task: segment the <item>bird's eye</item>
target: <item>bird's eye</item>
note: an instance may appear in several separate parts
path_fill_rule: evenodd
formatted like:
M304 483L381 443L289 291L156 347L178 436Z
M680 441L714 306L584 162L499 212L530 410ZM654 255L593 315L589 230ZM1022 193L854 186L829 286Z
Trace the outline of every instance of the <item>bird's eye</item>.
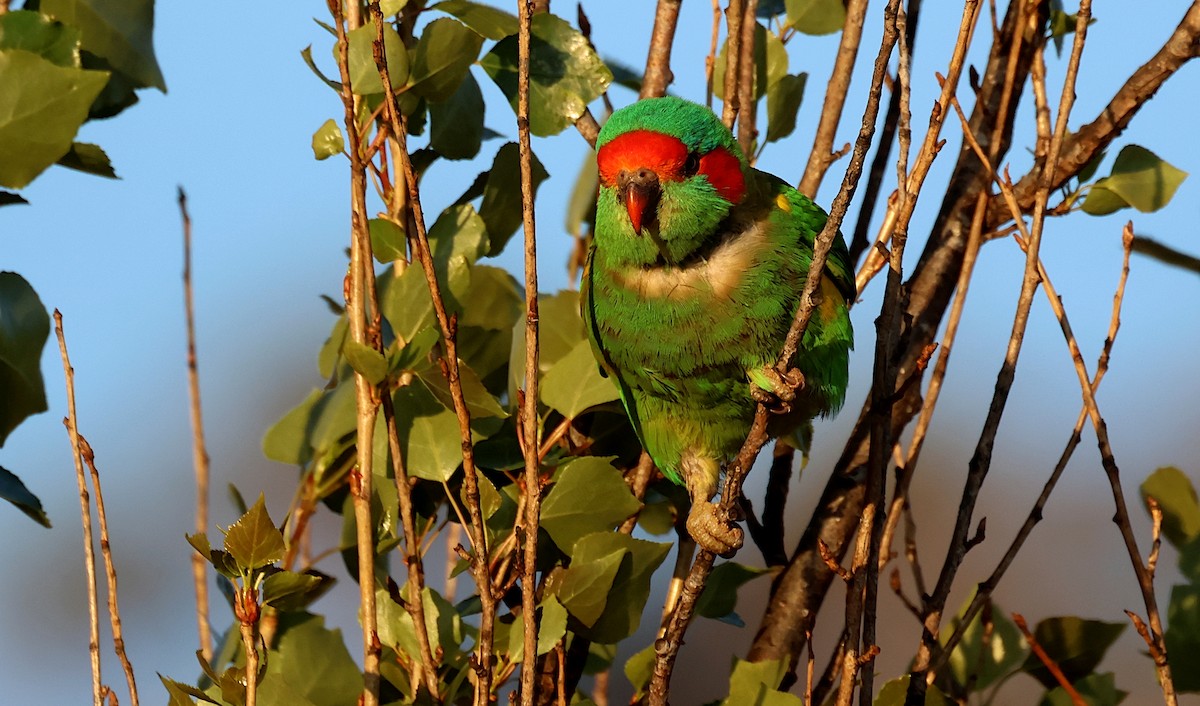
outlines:
M699 171L700 156L694 152L690 152L687 156L683 166L682 173L685 178L693 176Z

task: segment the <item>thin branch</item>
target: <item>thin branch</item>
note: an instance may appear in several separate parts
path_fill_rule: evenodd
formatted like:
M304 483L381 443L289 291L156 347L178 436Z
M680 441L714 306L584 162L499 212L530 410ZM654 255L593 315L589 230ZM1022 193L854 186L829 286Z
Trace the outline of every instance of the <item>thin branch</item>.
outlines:
M106 573L108 610L115 652L122 666L128 686L132 706L138 706L139 700L134 672L125 650L125 645L118 601L117 576L112 556L106 514L98 470L95 464L94 451L84 436L76 432L83 459L89 469L95 494L97 516L100 530L100 545Z
M206 449L200 395L195 338L194 300L191 273L192 256L191 237L191 221L187 208L185 191L179 186L178 193L178 203L183 224L184 256L183 280L187 335L187 361L190 405L193 436L193 457L196 487L196 506L195 529L199 534L208 531L209 483L209 457ZM209 613L207 575L208 562L197 552L192 552L192 570L200 651L205 660L212 661L212 641Z
M1134 236L1132 245L1133 251L1160 261L1166 264L1200 274L1200 258L1183 252L1144 236Z
M539 397L539 325L536 238L532 176L532 154L529 125L530 95L530 35L531 9L528 0L518 0L519 16L518 59L518 96L517 119L519 142L524 243L525 301L526 305L524 391L520 422L523 431L524 475L524 554L522 579L522 611L524 630L524 649L521 674L521 695L523 706L533 706L536 698L535 688L538 627L536 617L536 584L538 532L541 498L538 401ZM669 36L667 50L669 57Z
M712 0L712 25L710 47L709 52L705 59L706 106L711 109L712 105L715 63L717 56L721 13L719 0Z
M745 0L741 31L740 57L738 61L738 107L739 111L736 135L742 150L752 165L754 161L754 142L757 134L755 88L757 64L755 59L756 47L757 23L755 17L759 0Z
M670 68L670 57L682 0L658 0L648 54L639 98L658 97L665 95L667 87L673 80L673 74Z
M1070 698L1074 706L1088 706L1086 702L1062 671L1058 664L1047 654L1029 630L1026 622L1022 615L1013 612L1012 617L1014 622L1025 638L1033 652L1054 677Z
M828 85L815 138L804 173L798 185L798 190L811 198L815 196L827 171L837 157L833 151L833 144L843 111L859 49L868 1L864 0L849 0L846 9L846 16L836 57Z
M375 560L374 525L371 514L373 470L373 438L379 392L364 375L355 370L356 430L356 465L351 474L351 489L355 514L358 577L361 611L364 691L362 697L363 706L378 706L380 685L380 643L378 638L374 564ZM369 336L367 324L366 287L371 254L366 203L366 166L362 151L361 130L356 116L358 99L352 92L349 70L347 29L340 0L330 0L329 8L334 18L338 41L338 60L351 166L351 253L348 277L344 289L351 339L358 344L378 349L378 337ZM348 3L350 29L363 25L358 3ZM248 638L243 630L243 641Z
M743 12L745 0L729 0L725 13L727 30L725 51L726 65L723 79L723 99L722 120L728 129L732 130L739 110L739 98L737 85L741 55L740 47L742 38L741 28L744 16Z
M487 706L491 699L493 665L492 661L496 603L488 557L487 536L482 513L470 424L471 419L462 388L457 351L457 319L447 313L431 252L420 198L419 183L407 148L406 125L393 91L387 66L382 55L382 39L378 37L375 57L384 91L388 125L397 143L404 179L408 192L411 221L414 227L410 232L410 245L425 274L441 336L443 351L440 359L443 373L447 380L458 423L463 462L465 498L469 517L469 536L472 546L471 566L481 603L479 635L472 666L475 677L475 706Z
M83 532L85 567L89 615L89 650L92 673L93 706L102 706L102 691L100 667L98 603L95 555L89 494L87 489L76 412L74 381L74 370L70 363L64 335L61 313L55 308L53 316L64 372L68 406L68 415L64 422L67 427L74 458Z

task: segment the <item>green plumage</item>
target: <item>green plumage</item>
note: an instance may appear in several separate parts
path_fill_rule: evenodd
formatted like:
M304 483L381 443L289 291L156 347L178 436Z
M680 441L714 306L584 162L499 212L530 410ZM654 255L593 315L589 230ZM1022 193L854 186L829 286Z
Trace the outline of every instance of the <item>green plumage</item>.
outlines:
M601 366L617 380L625 407L641 442L665 475L707 499L715 490L718 471L737 452L749 431L755 409L751 379L766 387L758 371L775 363L796 310L811 261L814 240L827 218L824 211L780 179L749 167L728 129L707 108L676 98L643 100L613 114L598 137L599 149L623 135L639 134L613 147L620 155L602 155L602 164L621 164L625 176L638 161L641 130L664 134L682 141L689 154L702 157L715 149L734 155L725 173L692 173L691 163L675 172L656 164L658 189L641 234L634 232L623 186L601 183L594 243L585 277L583 308L588 331ZM814 314L793 364L804 374L804 384L789 413L772 419L771 432L777 436L806 427L814 416L835 412L845 399L852 334L846 301L854 296L853 272L844 242L839 237L830 253L822 285L823 303ZM731 205L713 184L739 172L745 184L739 201Z

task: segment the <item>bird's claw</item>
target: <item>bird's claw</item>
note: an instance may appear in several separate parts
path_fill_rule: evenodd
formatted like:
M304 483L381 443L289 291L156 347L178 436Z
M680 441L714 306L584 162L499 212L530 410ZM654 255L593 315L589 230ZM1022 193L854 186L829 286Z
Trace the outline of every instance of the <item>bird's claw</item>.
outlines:
M729 559L743 544L743 532L726 513L722 512L716 504L706 500L697 500L693 502L686 524L689 533L701 549Z
M800 370L792 368L782 373L772 366L767 365L758 369L752 377L750 388L751 397L757 402L762 404L774 412L781 413L788 413L791 409L791 405L796 399L798 391L804 387L804 377Z

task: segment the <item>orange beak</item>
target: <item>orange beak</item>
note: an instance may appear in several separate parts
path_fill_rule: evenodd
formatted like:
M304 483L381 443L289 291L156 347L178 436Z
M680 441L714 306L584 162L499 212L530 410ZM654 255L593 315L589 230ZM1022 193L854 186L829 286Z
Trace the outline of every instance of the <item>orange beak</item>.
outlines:
M625 204L634 232L640 236L645 223L654 218L661 192L660 182L657 173L650 169L643 168L633 172L623 170L618 177L617 184L619 197Z

